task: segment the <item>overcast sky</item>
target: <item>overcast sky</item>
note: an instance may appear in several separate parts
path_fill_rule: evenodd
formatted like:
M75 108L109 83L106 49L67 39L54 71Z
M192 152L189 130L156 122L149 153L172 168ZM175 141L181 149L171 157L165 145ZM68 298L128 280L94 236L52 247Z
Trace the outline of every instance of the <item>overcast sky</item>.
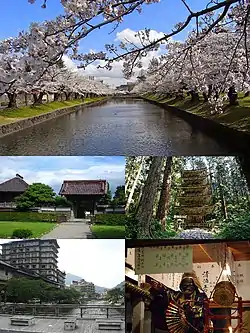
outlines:
M96 285L108 288L114 287L125 279L125 240L121 239L109 239L105 240L97 239L60 239L62 240L57 240L60 247L58 258L58 265L59 269L83 278L88 282L92 282ZM9 242L14 240L0 239L0 244Z
M24 177L24 180L29 184L36 182L40 182L49 185L58 193L63 182L63 180L79 180L104 179L109 182L112 193L113 193L118 185L125 185L125 158L118 156L103 156L99 157L93 156L78 157L72 156L61 156L57 157L51 156L37 156L31 157L27 156L15 157L10 157L0 157L0 183L1 183L14 177L17 173Z

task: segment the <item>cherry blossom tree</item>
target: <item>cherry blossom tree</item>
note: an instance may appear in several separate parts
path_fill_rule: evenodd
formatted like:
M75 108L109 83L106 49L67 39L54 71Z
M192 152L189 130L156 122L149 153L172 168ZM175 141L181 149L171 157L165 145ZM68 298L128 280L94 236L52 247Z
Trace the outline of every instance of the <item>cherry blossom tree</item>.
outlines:
M60 29L54 27L44 38L52 37L56 32L67 33L68 42L66 43L68 48L73 48L74 58L81 61L83 66L97 59L108 59L107 53L102 52L86 54L79 54L78 49L78 42L96 29L108 24L114 23L116 28L122 21L125 16L137 11L141 13L144 5L161 2L159 0L66 0L61 1L65 14L60 18L64 21L59 25ZM106 51L114 55L111 61L122 59L128 60L124 63L129 69L132 65L140 66L142 57L148 52L159 48L162 42L165 42L188 27L195 20L197 40L201 38L207 33L217 27L231 12L236 6L246 7L250 4L248 0L216 0L208 1L206 6L198 11L194 11L189 4L187 0L181 0L187 12L187 16L184 22L177 22L170 32L166 32L162 37L150 41L150 29L138 32L137 36L141 43L140 46L130 43L121 43L118 48L114 45L106 45ZM29 3L41 3L43 8L51 1L37 0L30 0ZM108 62L107 67L108 68L112 62ZM247 15L246 11L243 15Z
M183 42L171 42L167 44L167 52L157 59L153 59L149 65L146 80L136 87L137 91L158 93L167 96L173 95L179 98L183 95L183 90L188 91L192 98L192 100L199 99L199 94L202 93L205 101L209 101L212 105L212 113L217 112L222 112L222 108L224 101L228 98L231 105L237 103L237 91L243 91L247 94L250 82L249 73L249 50L250 40L249 36L250 22L249 18L250 8L250 4L244 4L233 8L228 16L215 28L207 32L200 38L195 32L191 32L187 39Z
M57 79L50 79L57 63L61 61L64 54L67 54L80 63L80 67L85 68L85 66L97 60L106 60L105 67L111 70L113 61L124 59L124 74L128 79L133 73L134 67L142 67L142 61L150 52L158 50L163 43L167 50L157 59L153 59L149 66L146 81L141 83L136 89L149 90L163 94L167 92L180 95L183 88L189 91L193 99L198 98L201 91L205 99L213 102L222 103L223 94L227 89L230 102L235 102L235 90L249 90L249 19L250 5L248 0L216 0L208 1L207 6L198 11L194 11L186 0L181 0L187 12L186 19L182 22L177 22L170 32L166 32L163 36L150 40L150 28L138 32L136 36L140 42L139 44L121 42L120 45L105 45L106 51L86 54L79 53L79 42L97 29L109 24L114 24L114 29L122 23L124 17L136 11L141 12L144 5L161 2L157 0L61 0L60 2L64 9L64 14L57 17L53 20L37 23L32 23L28 31L22 32L15 38L10 38L0 42L0 95L6 93L9 98L9 106L16 106L16 95L21 91L40 91L38 99L35 92L34 97L37 101L41 100L42 94L49 88L68 94L82 86L77 84L70 87L63 85L63 73L56 75ZM173 42L171 38L190 26L192 22L196 22L196 26L183 43ZM45 9L51 0L29 0L30 3L40 3ZM92 89L104 89L95 85ZM72 78L68 82L73 82L77 77Z

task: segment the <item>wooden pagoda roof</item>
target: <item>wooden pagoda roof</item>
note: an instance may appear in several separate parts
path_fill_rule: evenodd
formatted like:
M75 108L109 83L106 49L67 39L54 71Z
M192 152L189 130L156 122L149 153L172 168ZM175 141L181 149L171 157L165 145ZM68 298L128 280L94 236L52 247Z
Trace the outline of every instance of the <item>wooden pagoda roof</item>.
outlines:
M15 177L0 184L0 192L18 192L23 193L28 188L29 184L26 183L21 176L17 174L16 177Z
M59 195L103 195L107 193L108 187L108 182L105 180L65 180L62 185L60 190Z

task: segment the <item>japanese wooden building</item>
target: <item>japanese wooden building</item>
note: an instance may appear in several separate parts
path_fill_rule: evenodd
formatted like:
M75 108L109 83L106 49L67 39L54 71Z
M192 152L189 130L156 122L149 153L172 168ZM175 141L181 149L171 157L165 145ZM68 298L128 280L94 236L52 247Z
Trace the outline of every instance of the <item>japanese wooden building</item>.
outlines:
M75 218L84 218L87 210L93 215L94 215L96 207L97 202L107 193L108 189L108 182L105 180L71 180L69 181L65 180L62 185L60 190L59 195L63 196L72 203L73 212Z
M217 245L225 244L225 253L231 253L233 263L229 273L228 268L226 272L220 267L222 274L228 274L221 278L223 280L235 281L236 293L233 299L233 303L226 306L216 302L214 286L206 291L209 301L209 306L204 303L205 317L213 319L213 333L233 332L237 333L250 332L250 298L249 279L248 279L250 268L250 241L234 241L208 240L188 240L186 244L190 244L193 249L193 268L196 272L199 279L202 283L202 287L205 287L206 280L203 270L207 272L211 269L209 280L210 285L213 279L217 285L219 275L215 277L212 267L218 263L214 261L218 254L218 250ZM156 314L153 313L152 309L149 305L150 301L150 292L145 287L149 279L155 280L165 286L174 290L179 290L179 287L174 287L169 285L164 277L168 273L154 274L135 274L135 248L158 247L177 245L183 245L183 240L127 240L126 245L125 275L126 315L127 333L169 333L168 329L163 327L155 328L156 321L160 327L162 323L159 317L154 316L160 312L158 308ZM220 290L222 299L227 299L229 290L225 287ZM176 273L172 274L171 285L175 278ZM206 324L203 333L209 332ZM162 316L163 320L166 317Z
M10 203L14 201L17 196L19 196L25 192L29 185L23 180L23 177L18 174L17 173L15 177L0 184L0 203Z
M187 170L183 171L182 176L182 183L178 197L179 205L177 208L180 216L185 216L184 229L201 228L205 229L209 227L205 221L205 217L213 211L214 207L212 203L211 186L209 182L208 177L207 169L199 169L197 170Z

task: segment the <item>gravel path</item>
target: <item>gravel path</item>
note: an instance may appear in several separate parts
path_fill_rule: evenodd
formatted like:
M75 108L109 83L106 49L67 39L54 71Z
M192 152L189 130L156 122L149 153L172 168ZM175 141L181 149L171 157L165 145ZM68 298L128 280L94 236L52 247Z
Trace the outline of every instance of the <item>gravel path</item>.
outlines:
M183 231L182 231L174 238L179 239L214 239L215 237L213 233L206 230L201 229L197 228L193 229L187 229Z
M62 223L50 232L42 237L42 239L80 239L93 238L93 237L92 233L88 224L85 220L80 221L82 222L72 222Z

